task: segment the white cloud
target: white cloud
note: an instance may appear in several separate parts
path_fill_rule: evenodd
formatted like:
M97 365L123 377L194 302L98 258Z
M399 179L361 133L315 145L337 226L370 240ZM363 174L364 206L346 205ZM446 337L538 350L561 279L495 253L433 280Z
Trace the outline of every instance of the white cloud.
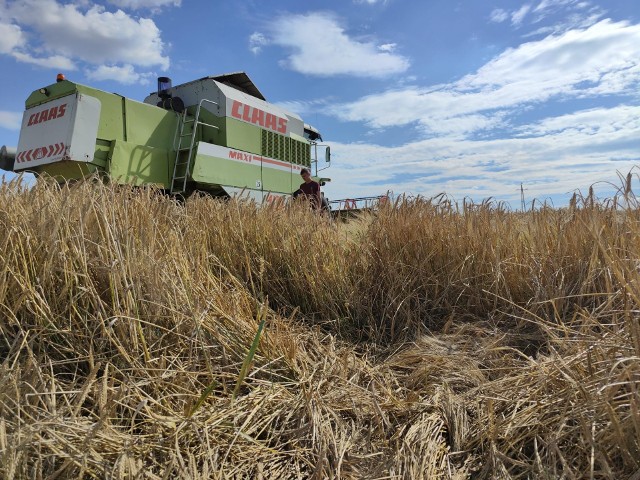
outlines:
M7 129L12 130L18 131L20 129L22 120L22 113L5 111L0 111L0 127Z
M27 36L20 26L14 24L0 23L0 54L6 54L21 62L51 68L69 70L75 70L76 68L72 60L64 55L41 55L35 56L29 52L27 41Z
M543 26L524 35L526 37L532 37L552 35L557 35L572 30L581 29L585 29L593 25L602 20L604 13L599 11L594 11L587 14L574 14L568 15L563 18L562 22L550 25Z
M348 75L363 77L382 77L406 71L409 67L409 61L405 57L380 50L380 47L372 42L363 42L351 38L333 15L322 13L310 13L312 14L280 17L270 27L272 43L294 51L284 63L288 68L304 74L323 76Z
M618 95L636 96L640 78L640 26L606 20L587 28L552 36L507 50L490 61L476 72L452 83L425 88L410 87L373 94L354 102L333 107L331 111L342 120L361 121L376 129L416 124L424 133L423 139L394 148L371 145L333 145L335 164L331 174L335 181L329 192L342 182L350 187L350 196L380 194L380 188L430 196L444 191L459 199L468 196L477 200L493 195L519 206L519 184L524 182L527 198L564 197L576 188L586 189L596 181L617 181L616 172L626 173L640 163L640 106L624 106L591 108L520 125L523 109L535 115L538 105L552 106L554 101ZM500 139L480 136L484 131L491 132L496 126L501 127ZM353 176L353 168L358 168L358 176ZM340 157L348 159L341 165Z
M501 23L507 20L510 16L508 12L506 10L502 9L496 9L491 12L490 17L491 21L495 22L496 23Z
M314 100L294 101L278 102L277 105L285 110L295 113L304 118L325 109L330 103L332 99L318 99Z
M603 21L589 28L523 44L517 48L507 50L486 64L474 74L466 76L455 83L427 88L410 87L369 95L357 101L332 108L335 114L345 120L367 122L371 127L379 128L416 123L432 134L465 134L501 124L509 111L515 111L524 105L534 105L545 100L608 94L628 94L634 92L640 77L640 25Z
M421 194L429 197L445 192L458 200L468 197L478 201L490 196L510 202L514 206L519 206L520 184L524 184L528 201L534 198L543 201L546 197L567 198L577 188L585 190L591 185L600 181L616 182L617 171L625 174L640 162L640 153L637 148L640 131L640 107L617 107L588 110L556 118L549 118L521 128L529 136L490 140L474 140L446 137L441 137L409 143L399 147L386 147L378 145L332 144L335 161L331 171L333 182L326 189L333 198L362 196L382 194L388 189L398 193ZM348 184L349 193L339 190ZM607 187L611 195L611 187L603 184L600 188Z
M586 28L594 24L606 16L606 12L601 7L593 5L589 1L569 0L542 0L536 5L528 3L515 10L508 11L503 9L494 9L489 17L493 22L500 23L510 20L513 27L520 28L527 22L532 25L540 25L545 19L560 19L554 23L542 26L526 34L528 37L561 33L578 28Z
M397 45L396 43L387 43L389 44L384 44L379 46L378 48L380 51L387 52L392 52L396 49Z
M259 32L254 32L249 39L249 48L251 52L257 55L262 51L262 47L268 45L268 40L265 35Z
M558 10L563 8L567 8L586 9L591 7L591 3L589 1L571 0L541 0L537 6L532 11L536 13L541 12L546 12Z
M172 6L179 7L181 4L181 0L109 0L109 3L117 6L121 8L138 9L145 9L156 10L168 6Z
M99 81L110 80L116 81L123 84L149 84L149 78L153 75L150 73L137 73L132 65L112 66L101 65L95 69L85 72L87 77L91 80Z
M18 47L24 45L25 41L25 37L19 26L4 23L0 23L0 54L8 54Z
M153 21L145 18L131 17L121 10L113 12L106 11L104 7L92 3L87 10L78 5L60 3L54 0L22 0L3 3L3 16L15 24L8 32L11 41L4 40L0 45L1 51L10 54L19 61L60 69L75 69L75 62L82 62L92 65L124 65L125 71L129 66L142 67L156 66L164 70L169 67L169 58L163 54L164 47L159 30ZM160 5L161 1L140 3L140 5ZM29 45L24 40L24 32L29 32Z
M586 29L570 31L558 36L550 36L542 40L523 44L517 48L508 50L485 65L475 74L463 78L456 87L463 91L480 89L484 95L489 88L496 94L490 99L508 103L543 100L555 95L575 95L580 87L576 86L583 82L599 83L603 74L618 74L638 65L640 50L640 25L630 25L625 22L615 23L605 20ZM628 84L608 93L619 93L630 85Z
M35 57L29 54L23 53L15 50L11 55L12 57L21 62L48 68L71 71L78 69L72 60L62 55L55 55L44 57Z
M536 123L524 126L517 129L525 136L544 136L562 134L565 139L571 137L579 141L571 143L578 147L586 135L593 139L588 143L593 145L593 140L599 136L609 142L617 140L619 136L626 137L632 132L640 131L640 106L633 106L624 105L607 109L601 108L589 109L544 119Z
M511 18L512 24L516 26L520 25L523 21L525 17L529 12L531 8L531 6L527 4L525 4L518 10L512 13Z

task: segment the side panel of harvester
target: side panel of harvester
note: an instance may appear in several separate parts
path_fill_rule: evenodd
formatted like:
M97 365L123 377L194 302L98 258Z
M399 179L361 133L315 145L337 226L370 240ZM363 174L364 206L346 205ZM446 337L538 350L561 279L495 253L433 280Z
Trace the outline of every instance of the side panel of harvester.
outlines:
M173 141L178 121L177 114L120 96L67 81L62 81L32 93L27 102L14 167L15 171L29 170L37 174L66 179L78 179L92 173L103 172L109 173L114 180L120 183L145 184L156 184L165 188L169 185L173 156Z
M117 138L111 141L111 148L109 153L107 170L110 176L119 183L127 183L136 185L153 184L165 189L169 184L174 158L173 141L179 117L173 112L165 111L120 96L121 100L121 117L123 121L122 127L123 131L122 138Z

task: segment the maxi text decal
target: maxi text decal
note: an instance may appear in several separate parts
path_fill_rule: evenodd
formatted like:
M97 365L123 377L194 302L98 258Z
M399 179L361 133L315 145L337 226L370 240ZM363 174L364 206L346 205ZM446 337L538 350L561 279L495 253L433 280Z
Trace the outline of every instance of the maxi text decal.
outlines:
M302 169L301 167L287 162L281 161L267 157L252 154L231 149L228 149L228 159L247 163L251 163L255 162L259 164L261 162L264 167L270 167L282 170L289 170L293 169L294 171Z
M273 168L278 170L299 172L302 166L275 159L245 152L217 145L200 142L198 149L198 154L230 160L237 162L260 165L264 168Z

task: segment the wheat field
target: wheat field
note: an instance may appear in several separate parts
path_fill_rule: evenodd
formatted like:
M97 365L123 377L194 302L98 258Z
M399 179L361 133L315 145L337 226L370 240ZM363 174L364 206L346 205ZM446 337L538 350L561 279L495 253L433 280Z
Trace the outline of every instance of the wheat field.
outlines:
M512 211L501 203L454 202L446 197L401 199L346 224L336 223L296 206L280 208L195 196L179 203L152 189L131 189L88 182L61 187L42 181L29 189L17 181L0 185L0 479L640 479L640 212L628 176L613 199L576 195L567 209L535 204L528 212Z

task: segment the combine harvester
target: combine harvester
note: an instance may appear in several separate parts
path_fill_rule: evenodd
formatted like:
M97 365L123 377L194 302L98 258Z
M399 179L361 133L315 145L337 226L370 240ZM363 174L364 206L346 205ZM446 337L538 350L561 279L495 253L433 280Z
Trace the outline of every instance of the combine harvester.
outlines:
M169 77L159 77L157 92L150 94L143 103L66 80L59 74L56 82L33 92L27 99L17 148L1 147L0 168L14 172L29 172L63 181L80 179L100 173L118 184L154 185L173 195L187 196L196 191L203 191L217 197L249 196L259 202L284 201L299 187L301 168L310 168L321 186L331 179L318 176L319 169L317 154L321 134L298 116L266 101L263 95L243 71L200 79L172 87ZM330 149L325 147L325 161L330 163Z

